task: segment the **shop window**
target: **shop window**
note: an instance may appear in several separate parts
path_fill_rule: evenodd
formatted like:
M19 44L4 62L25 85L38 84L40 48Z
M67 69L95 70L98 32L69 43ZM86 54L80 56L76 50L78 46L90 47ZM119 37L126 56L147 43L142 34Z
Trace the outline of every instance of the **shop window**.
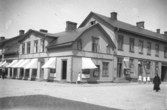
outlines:
M38 51L38 40L35 40L34 43L34 53L37 53Z
M139 54L143 54L143 47L144 45L142 40L139 40L139 47L138 45L139 50Z
M82 40L80 38L77 42L77 48L78 50L82 50Z
M159 57L159 44L155 44L155 56Z
M130 73L134 73L134 59L130 59L129 62Z
M130 42L129 40L130 44L129 49L130 52L134 52L134 43L135 39L134 38L130 38Z
M92 51L95 52L99 52L99 38L93 37L92 38Z
M56 73L56 69L50 69L50 73Z
M107 62L103 62L103 67L102 76L105 77L109 77L109 63Z
M155 62L155 74L158 74L159 66L158 67L158 62Z
M22 43L22 54L25 54L25 43Z
M151 55L151 42L147 42L147 55Z
M27 42L27 54L29 54L31 50L30 43L31 42Z
M164 47L164 58L167 58L167 47Z
M90 74L90 69L83 69L82 72L82 74Z
M123 36L122 35L118 35L118 42L117 40L118 46L118 50L123 50Z
M96 67L98 68L94 69L93 73L93 77L99 77L100 75L100 65L96 65Z

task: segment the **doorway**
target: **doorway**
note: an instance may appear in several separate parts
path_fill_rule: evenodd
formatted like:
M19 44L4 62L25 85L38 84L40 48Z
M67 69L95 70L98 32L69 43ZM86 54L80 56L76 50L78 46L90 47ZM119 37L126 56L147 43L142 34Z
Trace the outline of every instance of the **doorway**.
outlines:
M118 58L117 61L117 77L120 77L118 78L122 77L122 61L123 59L122 58Z
M167 66L162 66L161 77L161 81L165 81L166 83L167 79Z
M67 60L63 60L62 63L62 80L66 80L67 72Z

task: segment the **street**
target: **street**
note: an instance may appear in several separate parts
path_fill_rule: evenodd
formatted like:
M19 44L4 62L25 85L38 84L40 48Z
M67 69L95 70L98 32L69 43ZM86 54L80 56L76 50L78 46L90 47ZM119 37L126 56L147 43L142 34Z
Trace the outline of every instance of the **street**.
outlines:
M112 83L90 84L72 84L66 83L48 82L28 81L24 80L20 80L6 79L4 80L0 79L0 110L167 110L167 83L162 82L161 86L161 90L158 92L153 91L153 86L152 81L148 84L128 83Z

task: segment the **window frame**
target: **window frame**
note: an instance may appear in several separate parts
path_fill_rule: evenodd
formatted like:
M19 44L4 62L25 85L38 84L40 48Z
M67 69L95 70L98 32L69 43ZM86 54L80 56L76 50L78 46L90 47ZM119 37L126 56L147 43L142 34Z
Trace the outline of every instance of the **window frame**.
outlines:
M31 41L27 42L27 54L30 54L31 52L31 42L29 42ZM28 46L28 44L29 44L29 45Z
M38 53L38 40L35 40L34 43L34 53Z
M25 43L26 42L22 43L22 54L25 54Z
M95 37L92 37L92 52L99 52L100 51L99 48L99 38Z
M79 39L77 42L77 48L78 50L82 50L82 39Z
M155 44L155 56L158 57L159 57L159 47L160 45L159 44Z
M129 65L130 73L132 73L133 75L134 71L134 59L129 59Z
M110 49L110 45L107 45L106 48L106 53L109 54L111 53Z
M109 62L102 62L103 67L101 68L103 68L102 71L102 77L109 77Z
M164 58L167 58L167 46L165 46L164 49Z
M143 40L139 40L139 43L138 48L139 54L143 54L144 42ZM141 47L141 52L140 50ZM142 44L142 45L141 46L141 44Z
M134 54L135 41L135 39L133 38L129 38L129 52L133 52Z
M147 42L147 55L151 55L151 42Z
M119 50L123 51L124 38L124 36L122 35L118 35L117 43L118 49ZM120 42L119 43L119 41L120 41Z
M45 39L40 39L40 52L45 52Z

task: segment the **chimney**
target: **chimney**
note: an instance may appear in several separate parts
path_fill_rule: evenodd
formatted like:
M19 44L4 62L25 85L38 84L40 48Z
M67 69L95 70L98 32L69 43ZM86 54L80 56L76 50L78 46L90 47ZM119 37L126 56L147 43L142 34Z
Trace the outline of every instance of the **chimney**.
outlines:
M44 32L47 33L48 31L49 30L41 29L40 28L40 32Z
M164 34L165 37L167 37L167 31L165 31Z
M0 41L5 40L5 38L6 37L2 36L0 37Z
M19 35L23 35L24 34L24 30L19 30Z
M69 21L66 21L66 31L70 31L76 29L77 25L77 23Z
M137 27L144 28L144 21L140 21L142 22L137 22L136 25Z
M113 12L109 13L111 14L111 19L113 20L117 20L117 12Z
M160 33L160 29L156 29L156 31L159 35Z

